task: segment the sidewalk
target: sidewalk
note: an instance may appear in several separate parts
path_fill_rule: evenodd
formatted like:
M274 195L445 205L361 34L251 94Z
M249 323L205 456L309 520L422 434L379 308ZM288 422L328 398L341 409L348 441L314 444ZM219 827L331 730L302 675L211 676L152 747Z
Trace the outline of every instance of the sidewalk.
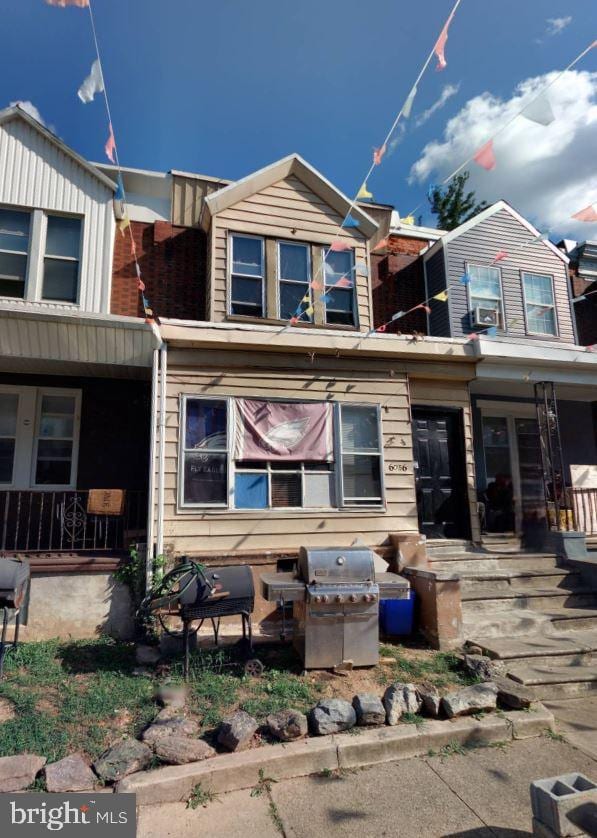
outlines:
M529 786L532 780L576 770L597 779L597 761L566 743L542 737L535 739L468 751L463 754L431 756L381 764L328 777L307 777L272 784L271 793L251 797L250 790L233 792L219 797L205 808L187 809L183 803L141 808L137 838L244 838L255 835L265 838L333 838L342 836L350 838L415 838L480 837L520 838L531 835L531 820Z

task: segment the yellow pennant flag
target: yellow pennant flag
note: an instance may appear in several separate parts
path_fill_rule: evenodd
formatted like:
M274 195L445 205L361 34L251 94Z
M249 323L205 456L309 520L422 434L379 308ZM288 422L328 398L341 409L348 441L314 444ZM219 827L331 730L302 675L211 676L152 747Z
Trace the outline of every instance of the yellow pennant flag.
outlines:
M401 219L402 224L413 225L415 224L415 218L413 215L409 215Z
M362 186L361 186L357 195L357 199L372 199L374 194L368 191L366 182L363 182Z
M314 309L312 305L310 305L305 309L304 314L308 315L306 316L311 316L313 313Z
M130 219L126 213L123 218L118 222L118 226L121 233L124 235L125 230L130 226Z
M447 291L443 291L433 296L433 299L436 300L443 302L446 302L448 298L448 293Z

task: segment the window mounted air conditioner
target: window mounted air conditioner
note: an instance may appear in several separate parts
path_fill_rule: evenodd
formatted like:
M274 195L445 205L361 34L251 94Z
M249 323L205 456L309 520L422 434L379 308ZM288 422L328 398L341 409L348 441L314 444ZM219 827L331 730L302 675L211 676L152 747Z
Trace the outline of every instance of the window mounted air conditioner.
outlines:
M479 306L477 306L474 311L473 321L473 325L477 327L484 327L499 326L500 322L500 318L499 313L496 309Z

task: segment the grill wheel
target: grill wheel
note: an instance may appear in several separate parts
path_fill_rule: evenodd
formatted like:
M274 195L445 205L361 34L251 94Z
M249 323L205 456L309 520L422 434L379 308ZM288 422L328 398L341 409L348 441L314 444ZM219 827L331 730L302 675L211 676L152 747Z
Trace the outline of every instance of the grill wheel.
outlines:
M246 675L257 678L261 677L264 671L264 666L262 662L258 659L251 659L246 662L244 669Z

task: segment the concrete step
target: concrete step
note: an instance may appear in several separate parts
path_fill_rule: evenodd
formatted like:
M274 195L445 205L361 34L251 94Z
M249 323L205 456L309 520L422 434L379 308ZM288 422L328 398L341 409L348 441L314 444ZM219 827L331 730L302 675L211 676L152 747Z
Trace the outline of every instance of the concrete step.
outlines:
M504 554L491 554L479 552L475 553L460 554L449 557L444 556L437 559L430 559L432 569L448 570L452 572L471 570L511 569L538 570L556 569L558 566L556 554L530 553L519 553L510 555Z
M591 608L573 607L560 610L545 611L546 615L550 620L554 631L570 631L583 630L597 628L597 608Z
M505 661L510 664L524 662L537 664L570 662L581 663L593 662L597 648L597 630L560 632L549 635L541 634L520 637L487 637L475 636L469 641L482 649L483 653L494 659Z
M520 663L508 668L508 676L531 690L538 700L578 696L597 689L597 663L589 664L564 663L557 664Z
M491 586L482 586L462 592L462 609L464 614L496 612L513 609L530 610L551 614L559 614L562 610L593 609L597 617L597 590L584 588L577 591L572 591L555 587L533 588L510 585L506 590L497 590Z
M517 637L547 633L551 630L551 621L548 616L529 609L510 608L498 611L483 611L467 612L463 610L463 635L465 639L473 639L479 637L488 638Z
M506 591L513 587L520 589L536 589L544 587L555 588L569 591L582 589L582 581L579 572L553 569L537 570L504 570L499 568L495 570L471 571L460 571L461 587L461 592L473 592L480 589L491 589L495 591Z

